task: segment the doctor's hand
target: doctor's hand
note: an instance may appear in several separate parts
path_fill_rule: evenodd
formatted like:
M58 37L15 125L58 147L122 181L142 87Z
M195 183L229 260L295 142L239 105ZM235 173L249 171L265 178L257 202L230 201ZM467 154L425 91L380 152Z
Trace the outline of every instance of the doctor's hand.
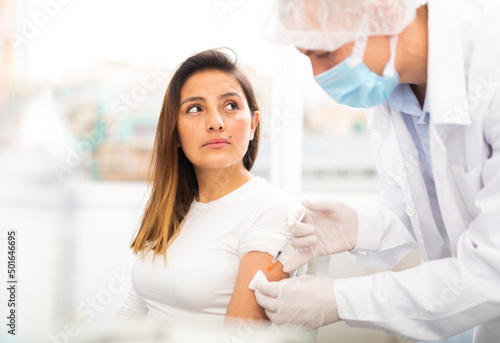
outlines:
M288 261L284 266L283 271L289 273L293 271L317 257L329 255L352 250L356 244L358 233L358 216L356 210L339 201L333 200L303 200L302 204L306 207L306 213L301 222L298 220L304 211L295 211L289 214L287 218L287 224L293 231L292 244L295 248L300 249L300 253L296 256Z
M283 329L289 329L310 330L328 324L333 323L340 320L337 309L334 293L334 280L327 278L320 278L309 275L304 275L299 277L282 280L278 282L262 282L257 284L255 292L255 296L258 303L265 311L269 319L278 326Z

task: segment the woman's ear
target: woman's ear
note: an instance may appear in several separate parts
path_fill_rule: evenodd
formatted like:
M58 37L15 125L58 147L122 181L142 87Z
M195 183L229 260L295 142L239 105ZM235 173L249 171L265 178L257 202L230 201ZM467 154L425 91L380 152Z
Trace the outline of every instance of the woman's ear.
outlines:
M258 111L254 111L252 118L251 125L250 140L253 140L254 136L254 134L258 125L260 117L260 112Z

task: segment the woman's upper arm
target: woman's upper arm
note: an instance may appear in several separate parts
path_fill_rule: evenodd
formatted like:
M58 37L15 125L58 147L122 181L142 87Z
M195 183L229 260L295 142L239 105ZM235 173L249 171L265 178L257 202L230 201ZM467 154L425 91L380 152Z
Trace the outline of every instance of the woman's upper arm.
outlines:
M289 277L289 274L282 272L282 264L278 261L269 273L266 270L274 257L266 253L253 251L248 253L242 257L239 267L236 282L232 296L226 312L226 320L228 317L237 318L247 318L259 320L268 320L264 311L257 303L255 297L254 292L248 288L250 282L258 270L262 270L265 274L269 281L277 281Z

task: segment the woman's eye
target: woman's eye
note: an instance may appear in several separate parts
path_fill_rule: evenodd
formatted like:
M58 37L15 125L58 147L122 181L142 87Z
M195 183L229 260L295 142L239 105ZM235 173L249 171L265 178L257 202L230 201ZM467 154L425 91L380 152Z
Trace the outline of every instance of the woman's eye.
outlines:
M192 106L187 109L187 113L196 113L201 111L201 108L198 106Z
M234 102L230 102L232 103L227 104L224 109L235 110L236 110L238 109L238 105Z

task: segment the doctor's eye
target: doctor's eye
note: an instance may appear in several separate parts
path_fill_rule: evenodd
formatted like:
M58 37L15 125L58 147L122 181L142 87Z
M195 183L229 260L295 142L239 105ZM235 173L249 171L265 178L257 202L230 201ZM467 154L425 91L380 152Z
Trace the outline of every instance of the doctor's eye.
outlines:
M197 113L202 111L201 107L197 105L192 106L188 107L186 112L189 113Z
M329 57L329 56L331 52L329 51L325 51L323 52L317 52L316 55L317 58L325 58Z

